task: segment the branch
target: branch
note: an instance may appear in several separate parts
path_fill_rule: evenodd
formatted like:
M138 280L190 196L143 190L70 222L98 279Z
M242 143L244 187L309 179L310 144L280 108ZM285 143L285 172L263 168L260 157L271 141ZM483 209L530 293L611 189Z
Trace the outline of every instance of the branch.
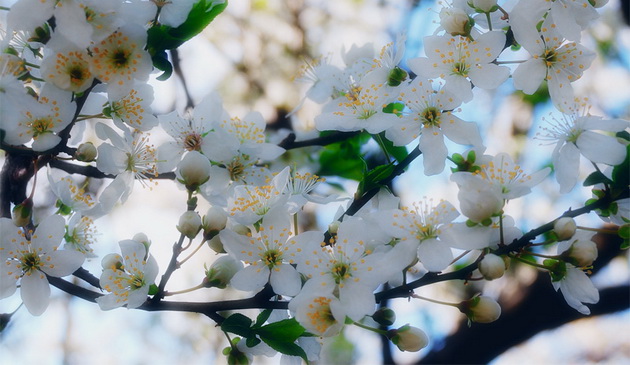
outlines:
M334 132L330 134L323 136L307 140L299 141L295 141L296 137L295 133L291 133L282 141L277 145L287 150L305 147L314 146L325 146L334 143L342 141L359 135L362 131L357 131L355 132Z
M108 178L113 179L117 176L109 174L106 174L102 172L95 167L90 165L79 165L70 163L66 161L56 159L52 159L48 164L52 167L57 168L71 174L77 174L82 175L87 177L98 178ZM156 175L147 174L146 179L162 179L175 180L175 172L167 172Z
M553 229L554 223L557 219L564 217L574 217L588 213L594 210L606 207L612 202L630 197L630 191L627 191L614 199L607 195L603 198L593 203L576 210L570 209L559 217L525 234L521 238L514 240L511 244L501 247L492 253L498 255L504 255L511 252L517 252L527 245L538 236ZM408 297L412 293L414 289L434 283L450 280L467 280L469 276L477 267L480 259L461 269L444 274L429 272L419 279L392 289L383 291L376 294L376 301L379 302L385 298Z

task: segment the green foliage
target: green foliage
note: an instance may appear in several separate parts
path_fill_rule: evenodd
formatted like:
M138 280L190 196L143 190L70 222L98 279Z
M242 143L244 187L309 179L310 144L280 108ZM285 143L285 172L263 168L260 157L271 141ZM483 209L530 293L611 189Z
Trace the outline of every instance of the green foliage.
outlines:
M316 175L321 176L337 176L358 181L361 181L367 168L361 148L370 138L369 134L365 133L360 134L340 142L333 143L323 148L319 157L320 168Z
M592 173L584 180L583 186L590 186L602 183L602 184L606 184L608 185L612 183L612 181L601 172L600 171L596 171Z
M357 195L360 196L366 192L374 188L382 186L382 182L387 179L391 175L395 168L395 165L392 161L391 163L383 165L378 166L366 173L361 181L357 190Z
M305 333L305 329L293 318L279 321L264 325L271 313L271 310L265 310L259 314L254 324L250 318L241 314L236 313L225 319L221 325L221 329L225 332L234 333L246 339L246 346L253 347L262 341L278 352L292 356L298 356L308 363L305 351L294 342Z
M630 248L630 224L625 224L621 226L620 225L618 232L618 234L623 240L621 244L621 249L626 249Z
M407 149L403 146L396 146L389 140L385 136L385 131L377 135L373 135L372 137L379 145L383 150L386 155L393 157L396 161L400 162L405 159L408 155Z
M227 1L219 4L214 0L199 0L192 8L186 20L182 24L175 28L161 24L156 24L148 30L147 49L151 56L154 67L165 72L157 79L162 80L167 79L171 74L173 69L165 50L175 49L198 34L209 25L211 21L225 9L227 5Z

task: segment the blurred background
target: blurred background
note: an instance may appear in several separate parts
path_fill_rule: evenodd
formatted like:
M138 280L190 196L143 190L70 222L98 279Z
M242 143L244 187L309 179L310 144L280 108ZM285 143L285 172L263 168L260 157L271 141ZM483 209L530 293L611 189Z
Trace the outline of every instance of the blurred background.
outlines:
M370 43L378 50L402 32L407 32L406 59L423 55L422 38L435 32L440 6L435 1L373 0L234 0L203 33L180 48L177 55L182 71L165 82L152 81L155 91L154 113L162 114L177 110L183 113L189 104L195 105L211 91L218 91L230 116L243 116L251 110L261 112L273 131L292 129L303 139L317 134L312 131L313 119L321 107L308 101L292 117L287 116L301 101L307 86L294 81L304 64L324 56L339 64L341 50ZM398 315L395 327L409 323L426 331L432 343L419 353L402 353L384 346L380 338L357 328L348 328L340 339L326 342L322 364L433 363L554 364L608 363L615 364L630 363L629 259L612 235L597 235L600 257L595 265L593 279L603 296L590 317L582 317L553 291L548 274L515 264L504 278L491 282L450 282L417 289L417 294L454 303L479 292L497 298L503 307L503 317L493 324L468 326L457 309L415 300L398 299L388 302ZM220 352L228 342L211 320L199 315L176 313L151 313L122 309L102 313L97 305L73 298L53 288L51 305L42 317L34 317L21 308L0 335L0 364L209 364L226 362ZM516 93L509 82L493 92L475 89L475 99L458 114L464 120L478 122L490 154L505 152L520 160L526 171L532 172L549 164L552 148L532 139L545 117L553 110L544 91L531 96ZM621 1L612 0L600 10L601 17L583 37L583 44L599 56L575 87L577 94L590 97L593 115L627 119L630 115L630 33ZM99 276L101 256L118 250L118 242L144 231L153 242L151 249L161 267L165 267L178 234L174 226L185 208L185 192L164 180L151 190L137 186L130 199L111 215L97 220L98 241L94 252L100 255L86 263L85 268ZM548 179L526 198L509 202L507 209L524 232L554 218L570 207L579 208L590 195L590 189L577 186L571 194L560 195L554 179ZM406 205L423 198L446 199L456 204L457 190L445 174L426 179L419 159L412 164L409 171L394 182L393 188ZM217 256L208 248L176 272L169 284L169 290L185 289L200 283L204 270ZM304 229L326 228L339 205L330 204L316 213L310 207L300 219ZM175 298L193 302L245 297L247 293L206 289ZM10 313L20 305L19 294L0 301L0 313ZM41 216L52 213L53 196L38 193ZM579 226L603 227L605 223L593 214L578 218ZM290 152L285 160L307 160L313 150ZM260 364L279 363L279 357L255 359ZM350 197L357 183L341 181ZM515 1L499 1L508 10ZM10 6L13 1L0 0L1 6ZM162 137L157 131L154 136L158 142ZM591 171L584 165L584 176Z

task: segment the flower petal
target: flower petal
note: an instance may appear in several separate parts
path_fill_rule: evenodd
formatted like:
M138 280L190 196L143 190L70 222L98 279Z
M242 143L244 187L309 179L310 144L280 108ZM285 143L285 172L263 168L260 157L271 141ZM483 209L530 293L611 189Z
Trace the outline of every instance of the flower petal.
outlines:
M41 315L46 309L48 307L50 294L50 288L49 283L44 273L39 271L36 271L29 274L24 275L21 280L21 297L24 304L30 313L35 316Z

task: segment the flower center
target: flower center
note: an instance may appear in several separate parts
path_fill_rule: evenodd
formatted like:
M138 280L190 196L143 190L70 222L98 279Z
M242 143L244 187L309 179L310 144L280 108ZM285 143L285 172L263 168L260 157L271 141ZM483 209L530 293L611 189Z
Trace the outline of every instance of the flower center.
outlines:
M30 122L30 127L32 130L35 138L36 136L43 134L52 132L49 130L54 127L54 124L51 119L47 118L39 118Z
M281 263L282 259L282 255L279 251L275 249L272 249L265 252L262 257L262 260L266 266L270 269L271 269Z
M184 146L185 149L189 151L199 151L201 146L202 141L202 137L198 134L196 133L193 133L186 135L183 142Z
M454 75L459 75L467 78L470 67L467 63L463 62L458 62L456 63L455 63L452 71Z
M439 127L440 125L440 119L441 113L437 108L433 107L428 107L422 111L421 116L424 126L427 127L434 126Z
M33 272L34 271L40 269L38 268L44 264L41 262L40 258L37 254L29 252L23 256L21 261L22 265L21 266L22 270L25 274L29 274Z
M350 268L348 264L344 263L338 263L333 266L333 267L331 271L334 278L336 284L340 284L343 281L351 276L350 272Z
M118 68L122 68L126 67L129 62L129 58L130 52L125 50L119 49L115 51L114 51L111 57L112 62L115 67Z

